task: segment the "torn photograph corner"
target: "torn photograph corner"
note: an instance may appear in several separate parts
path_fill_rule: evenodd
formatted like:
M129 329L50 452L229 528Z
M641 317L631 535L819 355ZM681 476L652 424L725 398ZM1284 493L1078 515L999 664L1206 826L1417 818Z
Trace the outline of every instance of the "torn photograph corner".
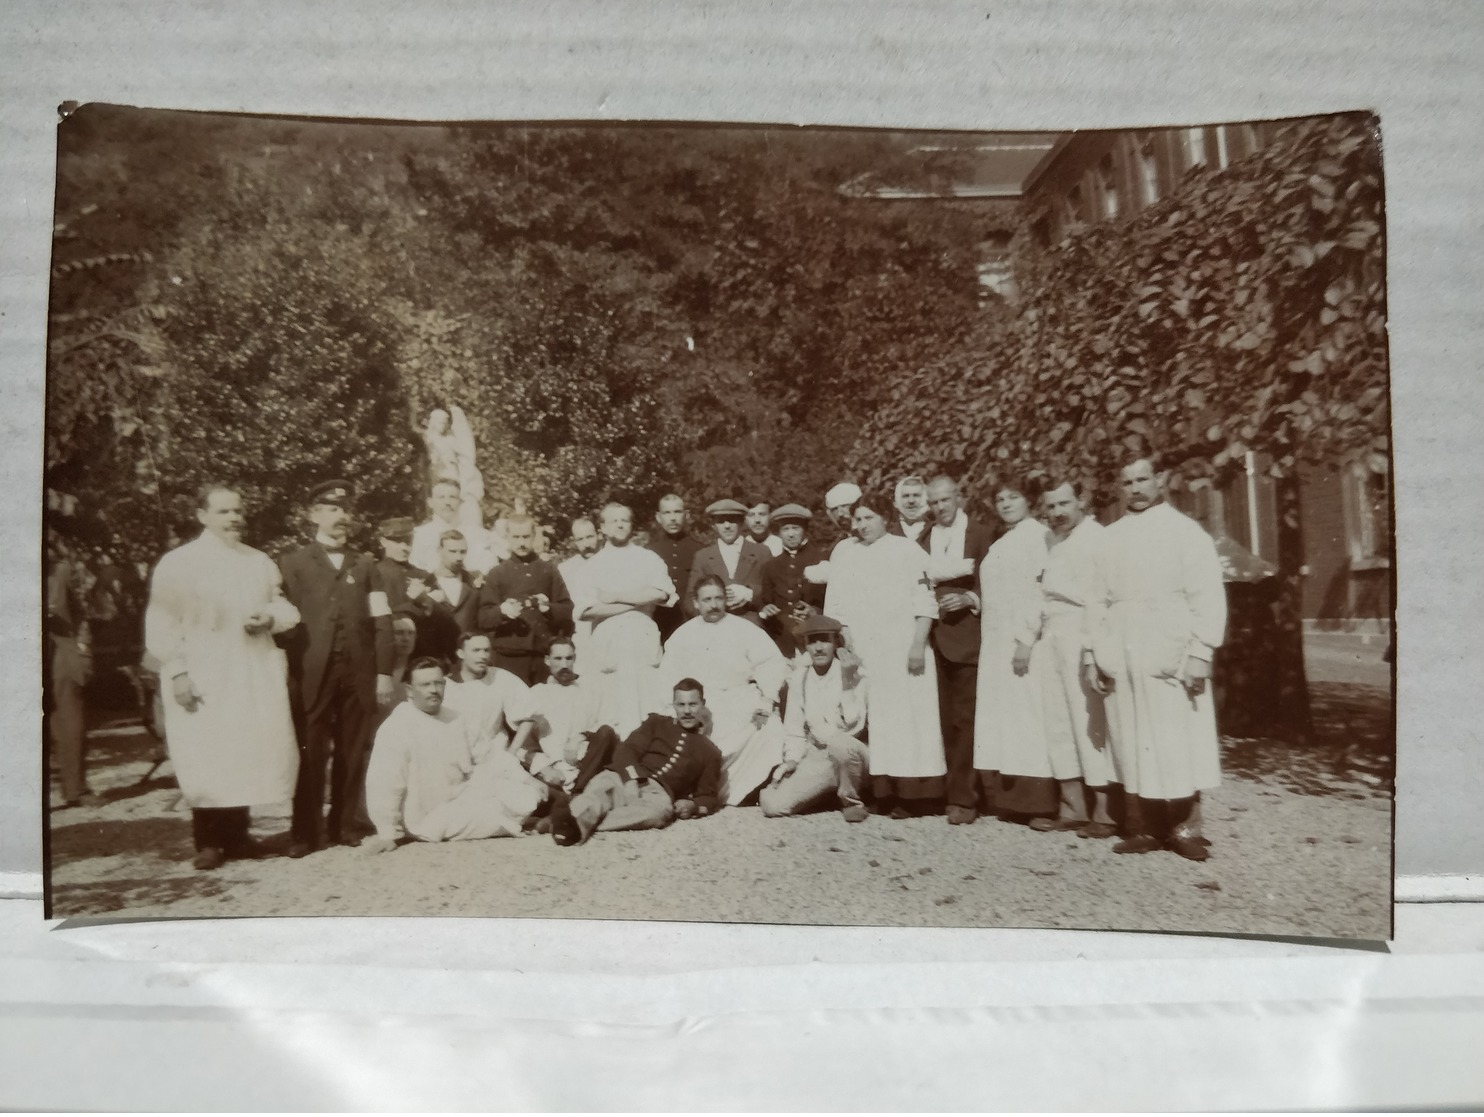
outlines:
M1394 759L1391 493L1383 183L1379 123L1372 113L1122 131L975 133L696 124L370 123L91 106L60 122L48 348L44 531L48 914L53 917L490 916L1142 930L1377 940L1390 936Z

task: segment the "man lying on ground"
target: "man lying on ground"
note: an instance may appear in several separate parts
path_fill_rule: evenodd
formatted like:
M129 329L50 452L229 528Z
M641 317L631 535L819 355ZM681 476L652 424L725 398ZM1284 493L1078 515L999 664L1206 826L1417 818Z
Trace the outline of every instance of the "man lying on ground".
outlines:
M550 815L553 838L561 846L585 843L594 831L661 828L675 820L706 816L720 809L721 752L701 731L701 713L705 700L702 684L688 677L676 683L672 693L674 717L652 714L616 748L612 763L591 780L584 791L569 801L558 793Z
M796 669L789 686L784 759L760 793L759 806L766 817L795 816L818 808L831 797L838 797L843 817L850 822L862 822L869 816L860 794L869 773L869 751L859 737L866 724L866 687L857 663L844 664L837 659L841 625L829 616L818 614L806 618L800 628L809 662Z
M372 854L388 852L406 837L432 842L519 835L546 795L543 785L524 771L514 756L503 749L490 749L476 766L473 756L476 732L475 723L443 707L445 680L441 664L429 656L414 661L409 672L408 699L393 710L377 732L366 777L367 809L377 832L361 843L361 848Z

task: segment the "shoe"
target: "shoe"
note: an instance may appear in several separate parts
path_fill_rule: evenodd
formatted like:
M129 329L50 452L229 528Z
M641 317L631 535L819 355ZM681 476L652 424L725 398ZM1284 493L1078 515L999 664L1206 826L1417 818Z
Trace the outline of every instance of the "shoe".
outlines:
M288 850L288 857L295 859L300 859L314 853L320 847L315 843L304 841L294 841L290 846Z
M1113 846L1113 853L1118 854L1140 854L1155 851L1163 848L1163 844L1157 839L1147 835L1137 835L1132 837L1121 840Z
M1088 822L1076 831L1078 837L1086 839L1106 839L1116 835L1117 829L1114 824L1108 823Z
M904 807L898 805L891 810L889 817L894 820L905 820L912 816Z
M222 866L226 860L225 852L221 848L209 847L199 851L193 860L194 869L205 871L214 870Z
M570 800L566 795L554 796L546 821L549 825L549 829L555 843L560 846L573 846L581 843L582 837L581 830L571 810Z
M550 834L552 831L551 821L548 815L535 820L531 828L534 833L541 834Z
M1032 819L1029 823L1029 828L1038 832L1059 832L1078 831L1087 824L1085 820L1054 819L1042 817Z
M973 824L978 816L975 808L958 805L949 805L946 809L947 822L951 825L964 825Z
M1166 842L1166 847L1184 858L1197 862L1205 862L1209 856L1208 843L1204 843L1198 838L1184 836L1172 835Z
M841 814L847 823L860 823L866 821L870 815L869 810L862 804L854 804L841 809Z

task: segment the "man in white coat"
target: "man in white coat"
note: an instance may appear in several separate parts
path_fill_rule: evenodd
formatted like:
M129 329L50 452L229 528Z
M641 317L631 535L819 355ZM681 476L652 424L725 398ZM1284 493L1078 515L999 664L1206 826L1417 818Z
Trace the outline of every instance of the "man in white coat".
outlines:
M1131 456L1119 474L1126 512L1104 534L1104 585L1093 606L1091 649L1085 654L1083 671L1089 685L1104 694L1115 761L1128 797L1127 838L1113 847L1116 853L1142 853L1165 847L1193 861L1206 860L1208 845L1201 833L1199 792L1220 785L1220 767L1213 701L1208 687L1214 650L1224 641L1226 598L1220 562L1211 536L1199 525L1163 500L1167 476L1152 451Z
M167 748L183 795L192 810L196 869L213 870L231 856L249 856L255 851L248 837L251 806L291 801L298 771L298 754L288 695L286 656L272 638L299 625L299 612L284 596L278 568L265 554L241 543L245 515L241 495L226 486L212 485L202 488L196 514L204 529L199 537L165 554L154 571L145 619L146 650L161 664Z
M1050 531L1041 588L1043 596L1040 639L1045 655L1041 677L1044 701L1044 728L1052 770L1062 789L1058 818L1035 818L1029 826L1042 831L1075 831L1079 837L1104 839L1117 833L1109 808L1109 787L1115 780L1112 751L1108 743L1104 697L1088 685L1081 670L1082 654L1089 645L1086 604L1103 584L1102 548L1105 529L1097 520L1086 515L1079 483L1067 479L1043 495L1044 512ZM1092 800L1090 817L1087 802L1089 792Z
M659 675L667 691L683 678L692 677L703 685L711 721L707 735L723 753L722 795L727 805L738 805L765 782L783 757L783 726L778 714L780 692L788 674L788 664L772 639L761 627L727 612L726 585L718 574L703 575L695 587L694 604L698 615L675 630L666 645Z
M603 508L599 522L606 544L589 559L582 576L571 588L574 620L588 621L593 625L584 661L588 666L585 677L598 693L600 723L611 726L621 739L635 730L647 717L668 702L669 691L659 689L657 672L661 659L661 639L653 615L657 605L674 605L678 597L663 558L632 542L633 512L623 504L611 503Z
M413 534L409 563L420 570L433 571L438 567L441 539L448 531L460 531L464 536L468 545L463 567L479 580L509 553L497 535L477 522L471 522L460 512L463 505L462 489L458 481L444 478L434 482L428 503L431 513L430 520L415 527Z

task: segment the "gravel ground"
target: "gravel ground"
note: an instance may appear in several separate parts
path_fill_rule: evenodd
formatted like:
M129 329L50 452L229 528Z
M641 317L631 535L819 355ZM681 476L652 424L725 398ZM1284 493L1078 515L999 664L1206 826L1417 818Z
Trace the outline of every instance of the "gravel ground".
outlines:
M833 811L796 819L768 820L755 808L736 808L657 832L598 834L583 848L564 849L542 836L440 845L415 843L376 858L343 846L296 861L280 856L232 863L209 874L193 870L189 817L166 766L145 782L154 742L137 729L105 729L91 740L90 779L103 805L54 811L51 818L53 916L200 917L293 915L575 917L797 923L1138 929L1379 939L1390 933L1391 798L1388 780L1390 717L1386 693L1341 686L1316 696L1316 708L1337 731L1303 754L1272 741L1227 741L1228 778L1206 798L1206 833L1213 843L1211 860L1197 865L1169 853L1117 857L1107 841L1089 841L985 818L969 827L948 827L942 817L847 824ZM255 812L254 833L273 851L286 847L288 805Z

